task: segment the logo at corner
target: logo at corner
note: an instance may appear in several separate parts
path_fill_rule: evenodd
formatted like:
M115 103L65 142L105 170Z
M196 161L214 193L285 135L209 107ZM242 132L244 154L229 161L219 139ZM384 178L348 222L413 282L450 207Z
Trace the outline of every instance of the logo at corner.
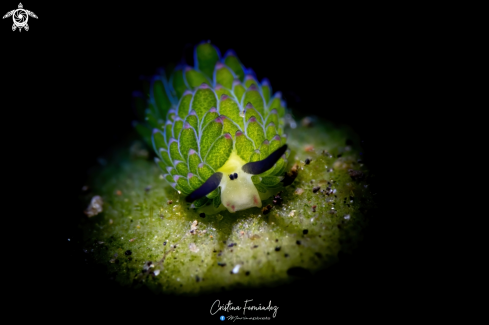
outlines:
M223 321L225 320L225 316L220 316L220 320Z
M12 26L12 32L19 28L19 33L23 27L27 32L29 29L29 27L27 23L28 19L29 15L30 16L37 19L38 17L31 11L23 9L23 5L19 2L18 8L9 12L3 16L3 19L7 18L11 16L12 16L14 24Z

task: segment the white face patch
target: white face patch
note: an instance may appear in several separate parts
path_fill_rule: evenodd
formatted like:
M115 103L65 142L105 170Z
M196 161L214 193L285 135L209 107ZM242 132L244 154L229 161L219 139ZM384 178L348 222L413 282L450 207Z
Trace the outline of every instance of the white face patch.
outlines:
M238 175L238 179L232 180L228 177L223 177L221 181L221 202L231 213L253 207L262 207L262 202L258 192L251 179L252 175L242 172L240 175L237 170Z
M246 162L237 155L236 151L233 151L228 160L218 171L224 173L220 183L221 189L221 204L232 213L253 207L262 207L262 202L259 194L251 179L253 175L243 172L241 168ZM234 173L238 174L237 179L231 180L229 175Z

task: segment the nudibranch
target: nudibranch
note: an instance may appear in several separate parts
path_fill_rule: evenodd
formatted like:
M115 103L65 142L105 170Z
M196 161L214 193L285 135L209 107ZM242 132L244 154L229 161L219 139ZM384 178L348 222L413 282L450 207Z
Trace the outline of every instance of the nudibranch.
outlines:
M258 83L254 70L244 67L234 52L230 50L222 57L218 48L207 42L203 42L194 48L194 66L178 65L168 77L163 69L146 82L144 93L134 92L134 98L147 123L134 123L138 132L150 142L157 155L156 162L164 172L163 176L175 190L184 195L187 202L191 203L191 207L210 214L227 209L231 213L249 208L262 206L262 201L269 197L281 186L287 163L288 151L284 132L286 107L279 91L274 94L267 78Z

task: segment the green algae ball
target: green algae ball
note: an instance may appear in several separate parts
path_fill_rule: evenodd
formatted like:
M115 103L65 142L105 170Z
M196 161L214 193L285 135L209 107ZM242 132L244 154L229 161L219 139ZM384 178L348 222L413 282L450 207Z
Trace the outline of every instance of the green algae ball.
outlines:
M105 265L108 271L121 285L146 286L156 292L194 295L227 289L272 286L289 282L303 275L313 274L336 262L339 251L351 251L360 240L365 221L363 212L372 202L367 184L369 172L359 160L360 147L346 144L348 139L358 140L350 130L338 128L318 119L312 127L309 123L293 123L288 120L284 102L280 100L282 112L275 111L264 88L268 83L246 83L246 71L233 52L234 61L222 60L219 55L209 55L215 62L175 70L170 79L160 78L149 85L144 103L154 103L144 110L147 116L155 115L136 127L148 147L153 147L157 156L155 165L144 144L134 136L124 142L91 177L87 184L92 191L83 198L88 205L95 196L102 212L92 215L81 223L85 248L92 252L93 261ZM286 143L288 147L272 164L272 168L255 175L247 176L243 169L246 164L265 161ZM217 172L223 173L217 188L189 204L186 199ZM191 107L194 99L200 91L212 91L215 100L199 113ZM263 114L245 103L244 94L251 89L258 92L264 101ZM234 79L220 86L216 83L217 67L228 70ZM222 113L220 103L228 101L236 107L234 119ZM207 126L218 129L212 136L213 143L204 144L200 142ZM263 133L256 142L253 133L248 134L247 126L250 122L260 126ZM155 108L166 100L156 100L158 87L169 97L166 108ZM215 145L219 147L218 162L208 161L209 153ZM185 129L191 134L195 147L186 144ZM244 151L237 142L240 138L251 140ZM225 132L226 121L233 123L235 132ZM187 108L179 112L184 96L189 96ZM244 87L240 98L235 93L237 82ZM233 210L222 203L238 200ZM200 166L208 166L212 171L207 174L201 173ZM259 195L260 201L249 203L255 192ZM234 192L245 198L226 198ZM265 125L274 127L275 132L267 132ZM218 96L217 89L229 91ZM273 138L278 136L276 146L272 147ZM202 145L207 148L207 154L202 154ZM266 177L277 177L273 183ZM191 83L193 76L200 81ZM271 115L274 121L267 123Z

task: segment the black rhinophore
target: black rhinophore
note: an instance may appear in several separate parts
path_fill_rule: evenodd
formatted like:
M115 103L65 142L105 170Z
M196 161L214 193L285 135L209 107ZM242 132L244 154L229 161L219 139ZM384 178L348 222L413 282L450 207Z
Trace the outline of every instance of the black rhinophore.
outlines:
M192 202L203 197L208 194L215 190L220 184L223 175L221 172L217 172L210 176L208 180L197 189L187 196L186 199L187 202Z
M283 146L277 149L273 152L266 158L263 160L254 162L250 162L242 166L242 170L249 174L257 175L262 173L268 170L273 167L276 162L280 159L287 149L287 144L284 144Z

